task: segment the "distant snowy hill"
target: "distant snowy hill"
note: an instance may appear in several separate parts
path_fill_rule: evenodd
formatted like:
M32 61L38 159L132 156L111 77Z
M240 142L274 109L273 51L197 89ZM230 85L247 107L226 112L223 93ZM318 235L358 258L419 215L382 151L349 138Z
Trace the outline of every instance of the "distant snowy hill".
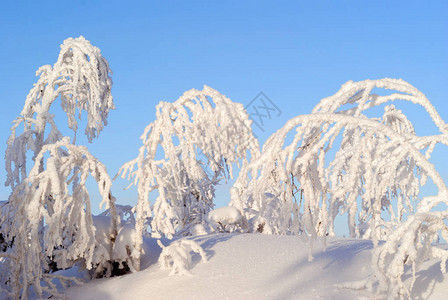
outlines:
M330 299L383 299L384 297L366 289L356 290L356 286L371 274L371 257L372 243L368 240L342 239L328 238L326 250L322 239L314 242L313 261L308 261L309 251L309 241L303 237L256 234L217 234L191 238L204 248L208 257L208 262L201 262L198 254L193 260L192 275L180 275L169 276L170 270L162 270L157 263L161 250L154 239L145 240L145 254L142 260L142 266L147 267L140 272L118 277L94 280L81 286L69 288L65 294L69 299L129 299L133 300L146 299ZM443 275L440 270L440 263L428 259L417 273L412 299L448 299L448 275ZM408 270L408 279L411 279L411 270ZM169 241L164 239L163 244L167 245ZM352 289L341 287L352 285Z

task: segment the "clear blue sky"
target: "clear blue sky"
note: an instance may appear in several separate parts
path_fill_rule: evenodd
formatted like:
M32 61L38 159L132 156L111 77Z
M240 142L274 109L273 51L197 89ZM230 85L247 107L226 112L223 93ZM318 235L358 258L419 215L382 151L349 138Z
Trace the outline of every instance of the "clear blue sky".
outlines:
M113 94L117 110L110 112L109 125L88 149L107 166L112 177L122 164L135 157L141 144L139 137L148 123L154 120L156 104L160 101L174 101L186 90L209 85L235 101L247 104L262 90L281 110L281 115L265 123L264 131L254 130L261 142L293 116L309 113L319 100L336 92L343 82L388 77L405 79L425 93L444 119L448 121L448 1L140 1L4 1L0 2L0 152L4 153L11 123L22 109L26 95L36 80L35 71L42 65L55 63L59 52L59 46L65 38L83 35L102 51L113 71ZM122 191L125 182L118 180L113 189L121 204L135 202L135 190ZM448 178L448 153L436 152L433 162L444 177ZM432 131L421 118L423 111L411 110L410 117L424 133ZM218 205L225 205L229 199L224 188L219 190ZM9 188L0 187L0 200L8 199L10 192ZM0 181L5 182L4 160L0 168Z

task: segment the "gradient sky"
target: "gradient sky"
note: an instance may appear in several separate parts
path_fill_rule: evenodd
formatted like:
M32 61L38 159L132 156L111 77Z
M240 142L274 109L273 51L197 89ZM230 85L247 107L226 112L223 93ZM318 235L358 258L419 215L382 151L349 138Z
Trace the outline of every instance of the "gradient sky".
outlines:
M114 85L112 91L117 109L110 113L109 123L98 139L88 146L91 152L105 164L112 178L121 165L135 157L141 144L139 138L145 126L155 118L155 105L160 101L175 101L183 92L192 88L202 89L204 84L211 86L235 101L247 105L262 91L281 111L280 116L275 115L260 128L253 128L261 143L292 117L310 112L320 99L334 94L344 82L388 77L405 79L425 93L444 119L448 119L448 1L140 1L3 1L0 5L0 138L0 152L4 153L12 122L20 113L29 90L36 81L35 72L42 65L55 63L62 41L69 37L84 36L100 49L112 68ZM410 107L409 118L415 123L418 134L435 133L423 111ZM127 182L119 179L112 189L121 204L135 204L135 189L122 191ZM443 149L434 154L434 162L441 175L448 179L448 151ZM227 205L228 200L227 186L218 189L217 206ZM0 189L0 200L7 200L11 190L3 185ZM4 160L0 169L0 181L5 182Z

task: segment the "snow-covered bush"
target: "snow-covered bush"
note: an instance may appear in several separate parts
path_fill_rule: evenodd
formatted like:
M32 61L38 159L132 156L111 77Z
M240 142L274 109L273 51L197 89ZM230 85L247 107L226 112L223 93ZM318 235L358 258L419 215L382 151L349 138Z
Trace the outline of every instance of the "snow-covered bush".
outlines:
M249 230L249 226L247 220L236 207L223 207L222 208L218 208L209 212L207 218L208 223L215 231L222 232L228 232L228 233L237 231L238 232L246 232Z
M82 146L77 146L70 144L69 138L64 138L59 142L44 146L36 159L36 163L28 176L14 190L9 199L9 204L2 217L2 230L10 233L14 238L13 247L2 256L10 259L11 267L11 294L14 298L18 298L22 290L22 299L27 297L29 287L33 286L35 293L41 296L43 292L54 293L53 286L42 280L51 274L44 274L44 270L50 270L48 257L55 261L58 268L67 268L79 261L88 269L94 268L97 273L102 272L106 262L111 260L108 254L112 251L106 249L96 238L95 229L92 218L89 194L86 187L86 181L89 174L96 180L102 200L100 205L104 204L112 211L110 220L111 240L117 235L118 219L114 209L114 202L110 192L111 182L105 167Z
M241 104L235 103L212 88L205 86L202 91L191 89L173 103L161 102L157 107L157 119L147 126L141 138L143 143L137 158L125 164L120 170L121 176L132 179L138 190L138 203L136 207L137 236L139 240L136 244L141 246L145 220L152 217L151 232L154 237L166 237L171 238L175 235L189 234L190 227L202 223L208 212L213 209L214 186L221 180L232 175L232 167L235 162L246 166L248 156L255 157L259 154L258 143L251 131L251 121ZM155 190L159 192L151 211L149 203L149 194ZM162 158L155 154L161 150Z
M135 218L132 206L115 204L114 209L108 209L99 215L93 217L94 224L96 228L96 235L98 240L110 251L109 256L111 259L106 266L106 270L112 270L112 276L125 274L130 271L136 271L134 258L139 256L135 249ZM114 211L120 220L118 226L116 235L112 235L111 219ZM105 234L98 230L100 226L103 232L107 232Z
M162 249L159 259L159 265L164 269L171 269L170 275L185 275L192 273L188 270L191 268L192 258L192 253L198 253L203 261L207 262L207 255L199 244L192 240L185 239L181 239L171 243L170 245L166 247L158 240L157 243Z
M114 266L114 271L120 274L126 272L129 268L129 271L133 272L137 271L137 261L139 263L140 253L136 246L135 241L137 240L136 233L135 224L124 223L120 228L116 237L112 250L112 259Z
M95 237L100 246L96 247L101 251L96 250L95 254L98 258L99 262L92 271L94 277L105 277L122 275L130 271L132 272L136 271L134 257L138 257L137 253L135 250L135 223L126 222L122 218L117 227L116 232L114 232L111 216L99 215L101 216L93 216L93 223L95 227ZM83 264L82 267L87 268Z
M12 238L7 232L3 232L1 228L1 221L0 224L0 252L5 252L12 244ZM2 220L2 215L3 208L7 203L6 201L0 201L0 220Z

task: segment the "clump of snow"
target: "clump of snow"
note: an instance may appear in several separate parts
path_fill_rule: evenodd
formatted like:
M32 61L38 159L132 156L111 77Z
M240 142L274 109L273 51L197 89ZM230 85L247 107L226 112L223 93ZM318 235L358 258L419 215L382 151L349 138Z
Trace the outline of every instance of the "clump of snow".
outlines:
M222 207L222 208L218 208L209 212L207 219L212 228L216 231L221 232L232 232L236 231L243 232L249 232L249 226L247 220L236 207Z
M196 236L209 234L211 232L210 225L206 223L202 224L197 224L190 227L189 232L191 236Z

